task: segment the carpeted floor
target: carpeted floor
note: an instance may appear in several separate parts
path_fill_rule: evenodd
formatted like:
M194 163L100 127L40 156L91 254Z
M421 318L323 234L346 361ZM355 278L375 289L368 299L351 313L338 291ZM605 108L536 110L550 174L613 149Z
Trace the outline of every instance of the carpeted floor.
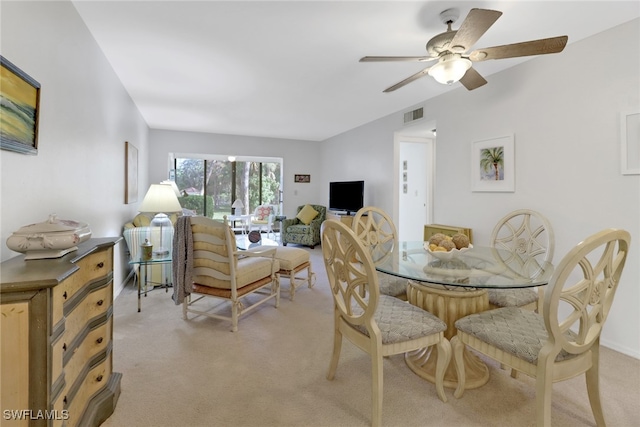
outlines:
M335 381L328 381L326 377L332 346L333 306L319 247L310 251L317 282L313 289L299 288L294 302L289 301L287 292L283 292L279 309L270 302L241 318L238 332L230 333L230 323L208 318L198 317L183 321L180 307L171 300L172 291L155 290L142 300L142 312L137 312L136 294L131 284L116 298L114 309L114 370L123 374L120 397L115 412L103 425L107 427L166 426L186 427L205 426L363 426L371 424L371 370L370 357L345 340ZM434 386L416 375L407 367L402 356L394 356L384 360L383 426L535 426L535 382L522 374L516 380L487 358L491 376L485 387L467 391L461 399L454 398L451 389L445 389L449 401L445 404L437 398ZM601 354L601 393L608 426L630 427L640 425L640 361L603 347ZM594 426L583 376L554 385L552 422L554 426ZM288 279L283 279L283 290L288 289Z

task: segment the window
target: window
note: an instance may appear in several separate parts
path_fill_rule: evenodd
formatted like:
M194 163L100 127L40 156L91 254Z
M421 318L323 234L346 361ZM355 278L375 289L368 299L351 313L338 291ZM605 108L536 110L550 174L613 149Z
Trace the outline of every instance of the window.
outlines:
M245 207L242 211L246 213L252 213L256 207L262 204L280 205L282 159L238 159L232 162L222 156L211 156L216 158L210 158L175 155L175 177L176 183L181 192L180 202L183 208L193 210L199 215L220 219L224 216L232 213L232 204L236 199L240 199Z

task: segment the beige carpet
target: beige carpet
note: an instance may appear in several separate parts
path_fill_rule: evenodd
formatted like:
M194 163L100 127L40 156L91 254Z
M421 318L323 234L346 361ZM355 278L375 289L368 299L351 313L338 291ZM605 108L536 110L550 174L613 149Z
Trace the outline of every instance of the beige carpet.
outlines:
M130 284L116 300L114 310L114 370L123 374L120 398L114 413L103 426L327 426L364 426L370 424L371 404L371 377L369 356L345 341L335 381L328 381L326 377L332 346L332 303L319 247L310 251L317 278L315 289L299 288L294 302L289 301L288 293L284 292L278 310L270 302L241 318L238 333L229 332L230 323L201 317L183 321L180 308L170 298L172 291L155 290L142 300L142 313L137 312L135 291ZM446 389L448 404L437 399L433 385L417 376L407 367L402 356L393 356L384 361L383 425L388 426L527 426L535 424L535 385L533 379L522 375L516 380L489 360L490 381L480 389L466 391L461 399L454 398L451 389ZM601 392L608 426L640 426L640 361L607 349L602 349ZM554 385L552 421L554 426L594 426L583 376ZM283 279L283 289L288 289L288 279Z

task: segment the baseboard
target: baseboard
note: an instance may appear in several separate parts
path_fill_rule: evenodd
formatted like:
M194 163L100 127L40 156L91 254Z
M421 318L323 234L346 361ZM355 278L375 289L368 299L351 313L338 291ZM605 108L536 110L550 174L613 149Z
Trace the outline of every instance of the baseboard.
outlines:
M122 283L121 283L116 286L114 286L114 293L113 297L115 301L115 299L120 293L124 288L126 285L132 278L135 273L136 272L132 269Z
M607 340L601 340L601 346L602 346L620 353L634 358L640 360L640 353L636 350L631 349L626 347L623 347L615 343L611 342Z

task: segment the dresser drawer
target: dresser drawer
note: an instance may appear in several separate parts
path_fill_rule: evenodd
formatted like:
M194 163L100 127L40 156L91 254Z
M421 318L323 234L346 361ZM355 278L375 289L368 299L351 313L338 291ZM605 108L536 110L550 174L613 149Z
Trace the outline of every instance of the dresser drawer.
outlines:
M108 248L90 254L80 260L75 265L80 269L53 289L52 325L57 325L63 315L63 304L68 301L81 289L88 283L96 279L105 277L111 273L112 269L112 249Z
M86 367L86 365L93 357L105 349L110 340L112 325L112 319L110 316L106 323L92 330L87 334L83 342L76 349L69 349L73 354L64 367L66 381L69 386L73 384Z
M99 288L88 294L84 299L72 312L67 315L65 322L65 338L70 344L76 337L88 324L91 319L107 312L112 303L112 282L109 282L105 287Z
M107 358L89 372L78 392L68 404L68 413L69 415L68 426L77 426L81 419L88 402L93 396L103 388L107 386L111 373L112 368L111 353L109 353Z

